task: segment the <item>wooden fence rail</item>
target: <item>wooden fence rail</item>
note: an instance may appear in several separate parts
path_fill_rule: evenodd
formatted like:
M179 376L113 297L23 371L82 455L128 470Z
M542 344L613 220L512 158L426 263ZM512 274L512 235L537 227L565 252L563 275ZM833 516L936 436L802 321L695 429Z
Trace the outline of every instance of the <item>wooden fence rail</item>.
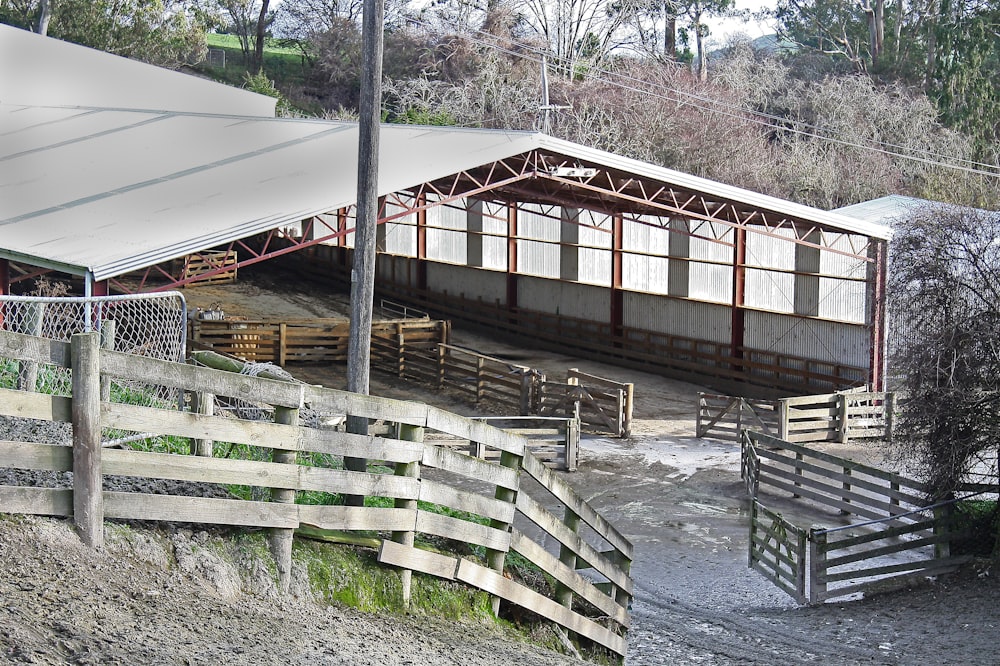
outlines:
M741 471L753 504L750 530L749 565L799 601L814 603L899 582L902 578L930 576L956 569L969 558L951 556L948 544L961 536L948 512L954 501L927 506L927 485L880 469L790 443L765 434L743 430ZM775 503L794 500L796 513L818 512L837 527L799 526L760 502L765 495ZM991 487L990 492L1000 491L1000 487Z
M859 390L852 390L829 394L792 397L775 400L759 400L742 397L700 393L696 427L697 437L709 436L739 440L742 428L748 428L774 435L787 442L845 442L861 439L886 439L891 437L893 414L896 402L896 394Z
M403 568L404 601L409 598L408 571L418 571L475 586L508 603L520 605L624 657L632 583L629 571L633 545L563 480L534 456L521 436L429 406L128 355L100 349L96 334L80 334L71 345L4 331L0 335L0 358L73 368L74 390L70 398L0 388L0 415L17 418L36 418L73 423L73 446L23 442L0 442L0 466L73 473L73 488L29 486L0 487L0 512L71 516L88 544L100 547L104 519L159 520L270 528L280 577L291 558L291 531L303 525L321 529L376 531L381 537L380 562ZM124 380L156 378L160 384L192 392L237 398L273 407L274 422L248 421L225 416L123 404L100 399L100 377ZM224 492L231 486L248 486L265 491L261 500L221 499L218 492L199 497L101 490L104 475L197 482ZM192 448L207 452L198 442L215 441L214 455L187 455L156 448L147 451L102 449L99 436L102 428L152 433L157 437L190 438ZM397 435L367 436L296 425L299 409L307 408L394 424ZM550 597L503 574L508 552L516 552L552 576L558 588ZM391 498L392 507L294 504L294 497L306 491ZM500 453L499 462L475 458L425 441L424 432L439 432ZM361 472L343 470L343 457L364 458L390 465ZM485 563L457 554L469 551L463 544L475 544L487 550ZM437 553L421 548L423 536L437 537ZM561 545L558 557L544 548L553 538ZM536 480L541 491L521 484L522 475ZM441 538L463 546L441 552ZM587 524L587 539L578 529Z

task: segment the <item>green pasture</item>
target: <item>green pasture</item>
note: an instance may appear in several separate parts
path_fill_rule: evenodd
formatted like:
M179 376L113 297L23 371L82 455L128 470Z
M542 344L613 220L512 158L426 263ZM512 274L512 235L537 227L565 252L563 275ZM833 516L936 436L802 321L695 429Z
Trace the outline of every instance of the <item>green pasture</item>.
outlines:
M303 82L308 68L306 61L299 49L280 40L268 39L265 43L263 68L266 75L271 79L289 84ZM239 40L236 35L209 33L206 38L208 49L222 49L226 55L225 68L211 66L207 61L203 65L204 70L215 78L237 86L242 85L247 70Z

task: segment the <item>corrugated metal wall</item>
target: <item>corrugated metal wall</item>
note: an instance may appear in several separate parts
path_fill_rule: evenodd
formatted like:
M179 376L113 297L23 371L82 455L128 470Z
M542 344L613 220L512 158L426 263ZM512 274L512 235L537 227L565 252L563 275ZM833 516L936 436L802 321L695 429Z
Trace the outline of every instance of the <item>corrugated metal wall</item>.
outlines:
M870 338L866 327L854 324L825 321L757 311L747 311L746 316L745 346L781 354L811 358L821 361L861 367L867 367Z
M444 206L437 206L427 210L426 256L429 260L461 264L467 264L468 218L466 211Z
M506 303L506 272L471 269L459 266L446 264L429 264L427 272L428 290L439 293L446 291L450 294L460 295L464 293L465 298L476 299L480 298L487 303Z
M518 237L517 246L517 268L519 273L544 277L560 278L559 266L561 225L559 219L560 209L550 207L544 208L525 205L518 215Z
M522 277L518 279L518 305L527 309L605 323L610 320L610 290L604 287L536 278Z
M649 294L628 292L624 296L623 326L667 334L721 343L730 343L732 314L730 307L681 299L666 298Z

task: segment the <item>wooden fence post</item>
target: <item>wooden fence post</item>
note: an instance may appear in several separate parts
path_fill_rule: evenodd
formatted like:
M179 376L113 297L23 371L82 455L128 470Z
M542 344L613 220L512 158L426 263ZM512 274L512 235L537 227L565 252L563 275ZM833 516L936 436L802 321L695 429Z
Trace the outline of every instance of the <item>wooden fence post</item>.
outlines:
M503 574L506 551L487 549L487 566L501 575ZM522 463L522 456L508 451L501 451L500 465L520 471ZM500 486L496 486L495 499L515 505L517 498L517 491ZM490 526L495 529L510 531L511 524L497 519L491 519ZM491 604L494 615L499 615L500 597L494 595L491 599Z
M621 437L626 438L630 437L633 414L634 396L634 383L626 383L625 388L624 420Z
M572 589L558 582L556 586L555 597L556 601L567 608L572 608L573 593ZM580 516L576 513L568 506L566 506L563 521L564 525L574 534L579 534ZM560 561L572 570L576 570L577 558L575 553L572 548L564 544L561 544L559 557Z
M292 549L294 529L290 528L271 528L269 538L270 547L277 566L280 590L283 594L288 593L290 584L291 572ZM297 426L299 418L299 409L276 406L274 412L274 422L278 424ZM271 501L278 503L294 504L296 493L295 489L271 489ZM296 451L273 449L272 454L272 462L284 464L296 464Z
M839 443L847 443L849 438L850 424L850 420L848 400L848 396L845 392L838 396L839 418Z
M476 381L475 404L478 405L484 396L485 378L484 367L485 359L479 355L476 359Z
M703 437L704 433L702 424L703 412L707 404L705 397L705 393L699 391L698 407L696 417L696 437ZM739 437L739 433L737 433L737 437Z
M827 591L826 577L827 533L811 527L808 539L809 543L809 587L808 603L813 604L818 603L824 599Z
M278 339L277 364L281 367L285 367L287 360L287 323L281 321L278 326Z
M406 441L423 442L424 438L424 427L401 424L399 438ZM411 602L412 570L408 569L401 569L402 596L403 607L408 610ZM407 463L396 463L394 470L395 476L404 476L414 478L420 478L420 463L415 461ZM405 546L413 547L415 538L414 531L393 531L392 540ZM417 510L418 502L414 499L396 499L394 503L395 507L413 510Z
M785 441L788 441L789 431L789 405L787 399L780 399L778 402L778 438Z
M566 471L576 471L578 465L580 438L580 421L576 418L566 420L565 449L565 467Z
M802 474L802 467L796 466L794 470L796 477L800 477ZM796 452L795 457L796 461L798 462L803 460L803 454L800 452ZM794 483L794 487L801 487L801 483L797 479ZM793 493L792 498L799 498L801 497L798 493Z
M405 361L406 357L405 333L403 325L401 322L397 322L396 327L397 349L397 367L398 377L403 378L405 373L406 365Z
M938 507L933 510L934 520L933 532L935 537L939 538L944 534L947 538L940 541L935 541L934 548L934 557L937 559L946 559L950 557L950 535L952 531L952 522L953 518L954 504L949 503L942 506Z
M532 372L528 370L521 371L520 384L520 390L519 411L521 416L527 416L531 414L532 394Z
M198 415L214 416L215 395L211 393L205 392L194 392L194 403L193 408ZM196 456L210 457L213 456L213 440L209 439L194 439L192 442L192 454Z
M73 457L73 514L75 526L83 542L91 548L99 549L103 547L103 497L101 463L100 386L100 357L99 334L93 332L73 335L71 341Z
M22 391L34 392L37 388L38 371L39 363L32 361L22 361L19 368L17 388ZM29 320L24 329L24 333L37 337L41 337L44 318L45 304L41 302L25 304Z
M852 487L851 483L846 480L842 484L842 488L846 491L850 491ZM852 474L852 470L848 467L844 467L843 470L844 475L849 478ZM850 504L851 502L850 498L846 495L841 498L845 503ZM849 515L851 512L845 509L843 509L839 512L843 515Z

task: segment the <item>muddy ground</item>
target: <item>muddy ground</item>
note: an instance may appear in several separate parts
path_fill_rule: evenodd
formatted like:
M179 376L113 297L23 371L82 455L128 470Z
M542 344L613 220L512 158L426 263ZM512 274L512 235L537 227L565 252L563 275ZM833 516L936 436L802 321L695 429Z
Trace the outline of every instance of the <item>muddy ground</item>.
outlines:
M556 378L569 367L636 384L635 426L630 440L584 437L580 469L565 478L636 544L632 573L637 584L627 664L1000 664L999 572L986 563L908 589L802 608L747 567L748 501L739 478L739 452L736 444L693 437L697 386L562 356L536 352L456 330L459 343L539 368ZM522 645L486 629L415 618L401 626L342 609L325 609L304 598L279 599L270 591L252 593L219 583L210 566L192 566L163 570L155 556L136 557L134 547L116 547L98 555L83 550L64 526L31 519L24 523L0 522L0 645L7 660L43 663L165 663L524 664L571 663L573 659ZM190 304L202 307L218 304L231 313L283 316L333 316L345 313L343 299L318 299L284 291L277 284L241 281L237 286L187 289ZM451 397L374 374L372 394L428 401L467 415L474 410ZM304 381L343 388L343 368L289 368ZM185 554L198 533L175 534L172 552ZM878 463L881 451L860 449L835 451Z

